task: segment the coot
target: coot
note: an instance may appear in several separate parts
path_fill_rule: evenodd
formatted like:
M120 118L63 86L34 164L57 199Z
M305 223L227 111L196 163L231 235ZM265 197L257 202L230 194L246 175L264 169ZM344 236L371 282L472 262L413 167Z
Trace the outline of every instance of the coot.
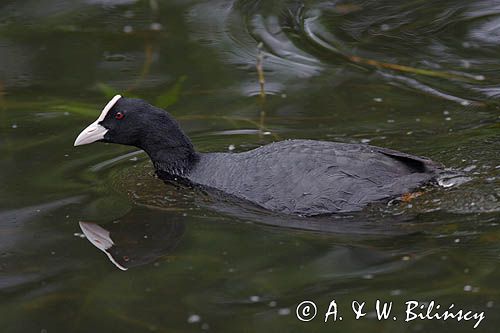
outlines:
M374 146L309 140L290 140L272 143L250 151L239 153L199 153L171 115L162 109L155 107L140 99L123 98L118 94L106 105L98 119L81 132L73 145L77 146L99 141L134 146L144 150L150 157L158 175L162 180L178 182L224 193L253 203L266 209L282 213L307 216L356 211L363 209L369 203L387 200L403 195L436 178L442 169L440 165L428 159Z

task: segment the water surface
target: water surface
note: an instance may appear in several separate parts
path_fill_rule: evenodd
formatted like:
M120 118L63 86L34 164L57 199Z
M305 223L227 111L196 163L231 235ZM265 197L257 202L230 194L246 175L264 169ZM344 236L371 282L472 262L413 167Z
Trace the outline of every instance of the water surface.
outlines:
M473 322L404 321L403 308L405 300L431 301L486 313L478 331L495 332L499 324L500 202L499 182L500 6L496 1L243 1L26 0L2 2L0 15L0 326L3 332L164 332L375 331L400 332L429 331L472 331ZM130 147L101 144L73 148L74 139L115 93L143 98L172 112L200 151L244 151L279 139L302 138L371 144L427 156L460 173L464 185L429 189L413 202L378 205L352 216L311 219L280 216L163 183L157 179L145 154ZM398 321L375 321L372 306L366 319L355 321L349 307L353 299L373 303L376 299L393 300ZM108 230L116 244L113 260L127 271L122 271L84 237L79 221ZM305 324L295 317L295 307L303 300L313 300L319 307L318 317ZM333 298L345 312L344 321L324 324L322 315ZM256 66L259 55L263 58L266 98L261 97Z

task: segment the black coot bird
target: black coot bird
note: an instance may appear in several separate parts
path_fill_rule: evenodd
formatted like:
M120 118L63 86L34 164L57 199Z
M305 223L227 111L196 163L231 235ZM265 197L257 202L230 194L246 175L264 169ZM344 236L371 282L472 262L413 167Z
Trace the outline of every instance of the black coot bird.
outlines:
M358 211L370 203L398 197L434 179L442 170L440 165L428 159L374 146L309 140L290 140L273 143L243 153L197 153L191 142L170 114L139 99L122 98L118 94L106 105L98 119L81 132L73 145L77 146L99 141L134 146L144 150L150 156L159 178L168 181L177 181L208 190L215 190L253 203L263 208L282 213L308 216L324 214Z

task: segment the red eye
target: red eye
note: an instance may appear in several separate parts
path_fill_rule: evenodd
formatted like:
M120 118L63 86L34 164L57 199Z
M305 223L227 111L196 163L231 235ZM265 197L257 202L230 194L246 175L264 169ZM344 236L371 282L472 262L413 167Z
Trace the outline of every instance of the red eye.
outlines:
M117 112L115 115L115 119L120 120L124 118L124 114L120 112Z

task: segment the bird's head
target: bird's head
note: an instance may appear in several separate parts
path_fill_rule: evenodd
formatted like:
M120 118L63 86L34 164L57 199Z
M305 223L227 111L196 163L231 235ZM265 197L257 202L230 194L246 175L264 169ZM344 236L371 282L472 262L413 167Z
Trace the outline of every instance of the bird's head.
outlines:
M166 111L151 105L144 100L132 98L126 98L116 95L106 105L98 118L81 132L74 142L74 146L79 146L97 142L106 142L134 146L146 151L155 165L164 165L179 168L179 165L183 165L195 155L191 141L183 132L175 119Z

